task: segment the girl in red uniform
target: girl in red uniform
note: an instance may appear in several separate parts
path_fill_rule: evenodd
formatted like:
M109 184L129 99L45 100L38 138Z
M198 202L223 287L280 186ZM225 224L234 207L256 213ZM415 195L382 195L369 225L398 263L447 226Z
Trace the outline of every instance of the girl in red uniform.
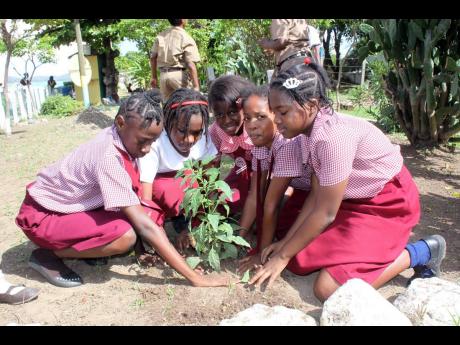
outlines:
M294 222L278 226L280 240L264 249L261 257L263 266L259 267L249 284L261 285L267 279L269 288L285 267L297 274L304 275L320 270L314 285L314 292L318 299L324 301L341 285L351 278L359 278L378 288L404 270L413 267L424 276L427 270L433 275L439 275L441 262L445 255L445 240L437 234L406 246L412 228L418 223L420 215L419 193L410 173L404 165L399 146L393 145L381 131L367 121L334 112L326 96L327 76L322 68L306 59L306 63L294 66L279 74L270 84L269 104L275 115L275 122L284 137L291 138L301 135L303 142L301 156L302 163L310 170L312 188Z
M137 159L148 153L153 142L159 137L163 127L163 115L160 103L160 94L157 90L145 93L138 93L128 98L120 107L113 126L103 130L98 136L89 142L80 146L64 158L42 170L38 175L36 181L27 186L25 198L15 222L39 248L34 250L28 264L47 279L52 284L63 287L73 287L83 284L82 278L63 263L62 258L99 258L124 253L130 250L136 241L136 234L150 244L167 263L185 277L195 286L218 286L227 284L227 279L222 276L218 277L203 276L191 269L169 241L163 228L164 212L158 205L151 201L142 200L137 163Z
M253 84L240 76L229 75L217 78L212 84L208 96L209 102L215 118L215 123L212 124L209 131L212 139L219 153L230 155L235 161L235 166L225 180L235 192L230 207L231 213L237 213L243 208L249 189L251 170L251 162L252 158L251 151L253 144L244 127L244 119L242 105L241 93L246 89L253 87Z

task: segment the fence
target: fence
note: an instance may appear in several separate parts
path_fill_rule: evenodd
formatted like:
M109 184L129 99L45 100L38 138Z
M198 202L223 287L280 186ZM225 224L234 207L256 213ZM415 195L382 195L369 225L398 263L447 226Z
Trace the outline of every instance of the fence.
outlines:
M31 87L29 88L24 88L13 90L9 90L8 92L10 103L10 114L6 114L5 97L3 90L0 93L0 129L5 130L7 126L7 121L10 121L10 123L15 124L21 121L30 121L32 118L37 116L40 110L42 104L49 95L48 87Z

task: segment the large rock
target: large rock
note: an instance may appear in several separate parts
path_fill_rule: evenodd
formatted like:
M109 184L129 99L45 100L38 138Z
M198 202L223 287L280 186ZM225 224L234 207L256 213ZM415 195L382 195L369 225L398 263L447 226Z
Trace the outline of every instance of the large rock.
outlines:
M415 279L404 293L399 296L394 302L394 305L410 319L414 325L460 325L460 285L434 277L426 279Z
M324 304L320 322L320 326L356 326L360 325L364 326L379 325L408 326L412 325L409 319L375 290L372 286L360 279L351 279L339 288L328 298Z
M277 306L271 307L260 304L256 304L251 307L239 313L234 318L222 320L220 323L221 326L317 326L316 321L310 316L298 310L287 308L283 306Z

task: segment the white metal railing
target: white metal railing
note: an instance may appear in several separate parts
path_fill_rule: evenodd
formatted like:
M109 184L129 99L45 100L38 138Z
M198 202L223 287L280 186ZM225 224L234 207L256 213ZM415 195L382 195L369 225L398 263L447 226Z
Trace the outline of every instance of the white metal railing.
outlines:
M12 125L22 121L30 120L38 115L42 104L49 95L49 91L47 87L30 87L30 91L26 88L16 89L8 91L10 103L10 114L6 114L5 103L5 97L3 89L0 92L0 129L5 131L7 124L8 119Z

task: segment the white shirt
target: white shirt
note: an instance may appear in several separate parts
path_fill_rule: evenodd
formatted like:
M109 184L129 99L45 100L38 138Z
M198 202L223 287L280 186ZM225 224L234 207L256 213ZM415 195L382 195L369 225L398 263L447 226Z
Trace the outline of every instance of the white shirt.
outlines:
M309 41L310 47L313 47L317 45L321 45L322 43L319 36L319 31L314 27L310 25L308 25L309 33Z
M210 137L209 132L206 141L206 136L202 136L192 147L188 156L186 157L182 156L172 145L167 135L164 129L158 140L157 140L152 144L150 152L142 158L138 159L140 172L140 181L143 182L152 183L157 173L162 173L181 170L185 161L191 159L201 159L207 156L215 156L218 152Z

